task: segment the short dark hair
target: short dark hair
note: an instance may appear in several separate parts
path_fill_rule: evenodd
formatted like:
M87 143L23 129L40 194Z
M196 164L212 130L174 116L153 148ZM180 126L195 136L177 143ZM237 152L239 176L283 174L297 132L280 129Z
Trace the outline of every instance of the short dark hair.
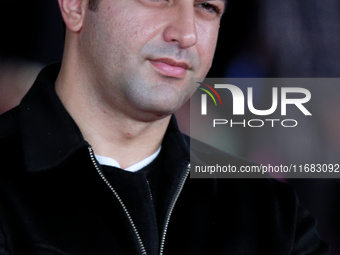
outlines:
M96 11L98 7L99 1L100 0L89 0L89 3L88 8L91 10Z

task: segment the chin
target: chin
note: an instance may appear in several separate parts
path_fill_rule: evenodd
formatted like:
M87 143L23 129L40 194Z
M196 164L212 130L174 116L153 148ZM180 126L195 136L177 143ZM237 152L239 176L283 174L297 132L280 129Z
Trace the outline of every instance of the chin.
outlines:
M167 116L172 114L176 112L187 100L190 96L190 91L186 90L181 90L177 89L172 86L167 86L163 84L159 84L161 85L151 90L135 90L133 94L131 92L131 96L128 101L133 102L134 108L138 109L142 112L155 114L159 116Z
M173 114L181 107L179 106L168 106L162 105L162 106L150 108L149 107L148 112L152 113L158 116L168 116Z
M150 105L144 105L144 107L140 107L139 109L140 109L142 113L138 116L149 120L154 119L158 119L165 118L175 113L182 105L183 104L166 104L159 102L161 103ZM142 115L146 115L143 117L142 116Z

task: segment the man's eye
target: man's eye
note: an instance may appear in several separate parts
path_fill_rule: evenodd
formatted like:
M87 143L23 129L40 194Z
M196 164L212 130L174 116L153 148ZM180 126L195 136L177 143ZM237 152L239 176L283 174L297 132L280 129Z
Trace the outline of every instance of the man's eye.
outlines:
M206 2L202 3L201 3L197 6L203 9L208 12L219 14L221 13L221 10L216 6Z

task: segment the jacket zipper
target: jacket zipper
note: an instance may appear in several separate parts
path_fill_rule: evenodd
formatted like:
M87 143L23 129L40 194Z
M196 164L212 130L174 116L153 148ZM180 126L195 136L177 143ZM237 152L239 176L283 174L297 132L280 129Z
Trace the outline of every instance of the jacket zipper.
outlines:
M180 183L177 189L175 194L172 199L166 215L166 218L163 230L161 241L160 250L159 254L162 255L163 255L166 236L168 228L168 227L172 213L179 196L183 188L187 178L190 172L191 165L189 163L186 168L186 170L182 176L180 180Z
M130 214L121 198L117 192L109 182L102 172L95 158L93 150L91 146L88 148L91 160L96 170L101 178L110 189L111 190L122 207L131 225L137 240L138 245L141 255L147 255L145 248L136 226ZM178 187L172 199L166 215L165 222L163 228L159 255L163 255L166 236L171 216L176 203L183 188L187 178L190 172L190 168L191 166L189 162L186 170L182 176Z
M153 201L153 197L150 184L148 179L146 178L147 187L148 187L149 194L151 201Z
M90 154L91 160L96 170L100 176L101 178L110 189L113 193L122 207L131 225L137 240L138 246L141 254L143 255L147 255L144 245L138 231L136 226L130 214L121 198L117 192L112 186L102 172L99 166L98 165L94 155L93 150L91 147L88 147L89 152Z

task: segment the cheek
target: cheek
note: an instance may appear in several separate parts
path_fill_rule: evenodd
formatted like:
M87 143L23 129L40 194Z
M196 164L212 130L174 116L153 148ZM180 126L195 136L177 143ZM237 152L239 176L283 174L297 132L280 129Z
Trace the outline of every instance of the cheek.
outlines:
M201 34L198 40L197 50L201 58L202 68L203 69L205 70L210 68L212 63L216 47L218 33L216 32L211 32L209 33L205 33Z
M212 58L214 54L217 42L218 35L219 29L219 23L216 22L207 24L208 23L203 22L198 24L197 28L198 38L198 49L203 57L207 58Z
M138 9L125 8L125 9L118 12L113 12L109 13L109 19L111 20L110 24L114 24L114 28L112 28L117 30L115 31L121 31L115 35L120 34L124 36L126 40L126 42L133 41L139 42L146 41L155 35L156 31L158 31L162 25L159 21L159 13L155 14L154 13L144 12Z

